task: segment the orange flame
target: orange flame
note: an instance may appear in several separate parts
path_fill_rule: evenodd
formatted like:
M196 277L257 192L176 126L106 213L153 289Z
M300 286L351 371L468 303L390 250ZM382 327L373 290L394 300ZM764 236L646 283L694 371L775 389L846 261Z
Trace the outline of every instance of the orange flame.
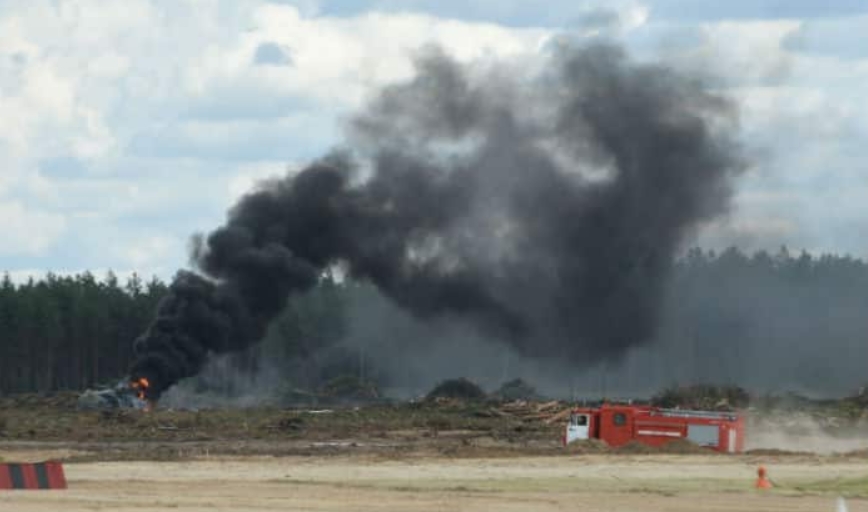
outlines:
M149 380L143 376L137 380L130 383L131 388L137 391L137 397L141 400L146 400L146 395L147 391L150 386Z
M151 411L154 405L152 401L147 398L147 391L150 387L150 383L148 379L144 377L142 377L137 380L130 382L130 388L136 391L137 398L145 403L143 409L146 413Z

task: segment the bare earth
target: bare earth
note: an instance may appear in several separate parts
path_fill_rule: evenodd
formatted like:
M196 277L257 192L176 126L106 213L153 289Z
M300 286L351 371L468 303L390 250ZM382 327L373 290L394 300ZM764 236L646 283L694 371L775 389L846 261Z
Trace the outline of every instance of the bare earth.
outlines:
M838 496L847 496L849 512L868 512L868 421L848 426L848 431L829 432L813 420L794 425L792 415L785 416L787 428L771 421L750 428L748 455L714 455L697 446L672 443L659 451L636 445L612 449L595 440L561 447L562 422L546 420L568 410L569 404L527 402L519 407L458 401L374 405L323 410L270 408L181 410L157 409L146 415L138 411L77 411L75 394L54 397L16 396L0 399L0 461L63 460L70 488L64 491L0 491L0 512L165 511L396 511L504 511L527 512L561 510L590 512L835 511ZM765 465L776 486L771 492L753 489L758 465Z
M111 510L116 511L289 511L545 511L554 510L623 512L734 511L834 511L837 495L851 496L848 502L850 512L868 511L868 465L864 458L788 456L784 457L681 455L581 455L562 457L449 458L424 456L391 458L374 455L318 457L213 457L187 461L87 462L65 464L70 490L0 492L0 511L35 512ZM764 462L778 488L768 493L752 489L756 466ZM56 455L51 453L0 451L0 456L7 460Z

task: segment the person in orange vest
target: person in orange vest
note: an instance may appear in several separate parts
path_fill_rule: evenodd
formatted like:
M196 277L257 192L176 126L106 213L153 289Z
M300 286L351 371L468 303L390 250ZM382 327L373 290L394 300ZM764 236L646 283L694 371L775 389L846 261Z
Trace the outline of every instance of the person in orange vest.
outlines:
M755 485L757 489L770 489L773 487L772 482L768 479L766 470L764 466L760 466L757 471L758 477Z

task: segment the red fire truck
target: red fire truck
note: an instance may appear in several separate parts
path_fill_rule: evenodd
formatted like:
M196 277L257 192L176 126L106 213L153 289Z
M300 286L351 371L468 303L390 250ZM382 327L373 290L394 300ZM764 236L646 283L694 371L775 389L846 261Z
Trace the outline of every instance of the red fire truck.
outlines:
M610 446L615 447L624 445L632 441L636 441L654 446L659 446L676 439L684 439L719 452L740 453L744 448L744 417L737 413L667 409L641 405L620 405L604 404L597 408L577 408L572 412L564 437L564 444L584 439L600 439Z

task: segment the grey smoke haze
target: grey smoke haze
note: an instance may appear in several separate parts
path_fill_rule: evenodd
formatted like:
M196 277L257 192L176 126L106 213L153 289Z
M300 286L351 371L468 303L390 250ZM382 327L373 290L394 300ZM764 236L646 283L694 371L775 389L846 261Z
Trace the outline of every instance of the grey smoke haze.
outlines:
M693 250L678 262L667 281L657 333L650 342L629 349L620 360L587 365L559 358L527 358L495 341L481 337L456 322L419 322L371 289L347 302L344 345L365 356L368 363L363 375L412 394L424 393L441 379L468 376L491 391L507 380L521 376L548 396L566 398L647 397L670 385L704 383L735 384L755 393L781 393L789 391L816 397L837 397L851 394L868 383L864 361L868 359L868 318L863 314L868 300L868 263L843 256L812 257L783 252L744 254L733 248L715 256Z
M584 365L616 359L654 336L673 256L690 230L726 210L732 181L743 165L734 137L733 106L695 81L663 67L632 63L617 47L597 45L583 48L558 47L541 62L464 67L435 48L420 52L412 80L383 89L352 122L346 148L318 160L297 174L269 184L241 199L230 211L225 224L197 242L192 256L199 273L179 272L154 322L136 344L137 357L130 375L150 379L152 399L179 380L198 373L209 354L241 350L260 340L291 294L310 290L323 270L339 264L351 278L369 281L385 296L418 319L453 320L472 326L482 336L502 340L523 356L563 359Z
M172 390L160 400L172 406L251 405L270 399L278 402L288 399L287 388L320 389L334 378L354 375L377 383L389 398L421 397L444 378L469 377L489 391L518 376L526 380L546 396L568 399L647 398L665 387L701 383L738 385L755 394L793 392L817 398L851 395L868 383L864 361L868 359L868 318L864 313L868 300L868 263L843 256L813 257L783 252L744 254L734 248L715 256L694 249L677 262L667 284L657 335L648 343L631 349L618 361L587 365L557 358L527 358L497 340L486 337L454 319L420 321L369 286L352 283L319 286L311 293L296 297L275 322L263 344L229 357L212 358L198 378Z

